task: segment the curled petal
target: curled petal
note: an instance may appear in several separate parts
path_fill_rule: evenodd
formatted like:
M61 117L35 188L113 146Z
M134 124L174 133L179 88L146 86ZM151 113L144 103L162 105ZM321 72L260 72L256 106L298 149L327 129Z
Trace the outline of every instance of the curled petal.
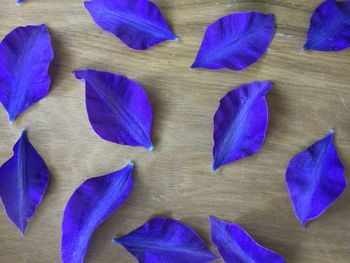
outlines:
M286 183L292 202L295 214L304 227L307 222L320 216L342 193L346 186L346 182L344 174L344 168L338 156L333 143L333 131L330 131L324 139L318 141L304 151L295 156L289 163L286 173Z
M265 96L272 87L271 81L257 81L240 86L226 94L220 101L220 105L214 117L214 143L213 154L214 162L212 168L214 171L221 166L238 160L247 156L252 155L259 151L264 141L267 128L268 118L268 110Z
M169 218L154 218L147 222L142 226L123 237L113 239L114 242L123 246L141 263L203 263L210 262L216 259L216 257L207 247L201 238L196 233L194 230L179 221Z
M62 259L63 263L82 263L87 249L90 238L96 228L121 206L127 199L133 187L132 173L134 164L130 163L125 167L118 171L102 176L91 178L82 183L72 195L69 200L64 211L62 226L62 241L61 245Z
M262 246L255 241L244 229L237 225L229 223L211 216L210 219L211 237L213 242L216 246L225 263L285 263L283 257L273 251Z
M48 169L44 161L31 144L28 139L25 131L23 131L19 139L13 149L14 155L0 167L0 197L4 206L6 213L9 218L16 226L22 234L24 234L28 221L33 215L36 209L40 203L46 190L48 183Z
M129 47L133 49L140 50L148 49L152 46L167 40L176 40L178 39L170 30L165 20L158 7L150 1L146 0L125 0L121 1L109 0L92 0L85 2L85 6L96 23L99 26L104 30L110 32L120 39Z
M91 70L82 70L80 71L74 71L76 78L85 81L86 93L86 106L90 122L93 128L98 135L105 140L124 145L135 146L141 146L151 151L153 147L150 136L151 132L152 116L152 110L147 95L142 87L137 83L121 75L106 72Z
M334 51L342 50L350 46L350 2L348 1L325 0L324 2L320 4L314 12L311 18L310 25L307 36L307 41L304 46L305 50Z
M50 78L48 74L49 66L54 56L52 48L50 36L47 28L44 24L37 26L31 26L19 27L10 32L0 43L0 100L7 111L9 116L9 121L13 122L18 115L32 105L43 98L48 94L50 83Z
M265 14L258 12L244 12L231 14L221 18L209 26L206 31L196 59L191 68L200 68L215 69L228 68L234 70L242 70L254 63L258 61L268 48L272 39L274 31L274 16L269 14Z

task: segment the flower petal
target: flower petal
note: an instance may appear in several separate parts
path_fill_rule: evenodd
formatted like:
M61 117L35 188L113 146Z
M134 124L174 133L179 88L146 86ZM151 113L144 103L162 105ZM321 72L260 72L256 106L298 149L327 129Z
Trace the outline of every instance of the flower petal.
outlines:
M48 74L48 68L54 56L51 46L51 39L47 28L44 24L37 26L31 26L19 27L10 32L0 43L0 101L8 112L10 122L14 121L19 114L38 101L46 96L49 90L50 82L50 78Z
M244 229L237 225L229 223L211 216L210 219L210 224L212 241L216 246L225 263L285 263L284 259L280 255L273 251L262 246L255 241Z
M123 246L141 263L161 263L165 262L170 263L201 263L210 262L216 259L216 257L207 247L201 238L198 236L194 230L179 221L169 218L158 217L150 220L140 227L123 237L113 239L114 242Z
M307 222L318 217L339 197L346 187L346 182L344 174L344 168L338 156L335 148L333 144L333 131L330 131L324 139L318 141L304 151L295 156L289 163L286 173L286 183L292 202L295 214L304 227Z
M62 242L61 247L63 263L73 263L82 262L87 249L90 238L96 228L120 207L127 199L133 187L132 173L134 164L130 163L125 167L118 171L102 176L88 179L82 184L78 188L72 195L69 200L64 211L62 226Z
M339 2L335 0L326 0L318 6L311 17L309 31L308 29L307 41L304 46L305 50L334 51L342 50L350 46L350 1L343 1Z
M215 144L213 150L213 154L214 162L212 168L214 171L221 166L235 161L247 156L252 155L259 151L264 141L267 128L268 118L268 111L265 96L272 87L271 81L257 81L240 86L226 94L220 101L220 105L214 117L214 140Z
M244 12L231 14L221 18L209 26L206 31L196 59L191 68L200 68L215 69L228 68L234 70L242 70L254 63L257 62L267 49L272 39L274 31L274 16L270 14L265 14L257 12Z
M137 83L123 76L111 73L92 70L83 70L79 71L74 71L76 78L85 81L86 91L86 105L90 122L93 128L98 135L105 140L124 145L135 146L142 146L151 151L153 147L150 137L152 121L152 110L147 96L143 88Z
M31 144L28 139L25 131L23 131L19 139L13 149L14 155L0 167L0 197L4 206L6 213L9 218L23 234L24 234L28 221L33 215L37 207L40 203L46 190L48 183L48 169L44 161Z
M146 0L124 0L120 1L110 0L92 0L85 2L85 6L94 20L96 24L106 31L110 32L120 39L129 47L133 49L140 50L147 49L154 45L167 40L176 40L178 39L170 30L165 20L158 7L150 1Z

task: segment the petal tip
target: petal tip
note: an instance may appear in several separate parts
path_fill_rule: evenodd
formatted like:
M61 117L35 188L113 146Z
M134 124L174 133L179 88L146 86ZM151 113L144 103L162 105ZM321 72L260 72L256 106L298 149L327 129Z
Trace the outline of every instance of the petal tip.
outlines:
M219 167L219 166L214 163L211 167L211 171L215 173L216 171Z
M191 71L199 67L198 66L196 63L195 63L193 63L189 68Z
M301 49L304 51L307 50L311 50L312 48L310 43L308 42L307 41Z
M215 216L211 215L209 215L209 219L211 223L212 222L217 221L217 218Z
M134 163L130 161L127 165L127 167L133 168L135 165Z
M150 152L152 152L154 148L153 144L152 146L151 144L148 148L147 146L147 150Z
M8 120L10 124L13 124L16 119L17 115L11 115L13 114L9 115L9 116Z
M20 232L22 237L26 236L25 235L25 233L26 227L24 226L22 227L18 227L18 228Z
M27 135L27 131L24 127L21 131L20 137L26 137Z

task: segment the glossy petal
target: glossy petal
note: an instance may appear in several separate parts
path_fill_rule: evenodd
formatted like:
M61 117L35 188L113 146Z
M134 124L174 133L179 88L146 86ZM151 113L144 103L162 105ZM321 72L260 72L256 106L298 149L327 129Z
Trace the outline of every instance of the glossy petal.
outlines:
M150 138L152 121L152 110L147 96L143 88L137 83L123 76L111 73L92 70L83 70L81 71L74 71L76 78L81 80L85 80L86 92L86 105L90 122L96 133L103 139L119 144L133 146L142 146L151 151L153 148L152 143Z
M210 221L211 235L212 241L216 246L225 263L285 263L284 259L280 255L273 251L264 247L259 244L242 228L238 225L229 223L211 216Z
M264 141L267 128L268 118L268 111L265 96L272 87L271 81L258 81L242 85L226 94L220 101L220 105L214 117L214 140L215 144L213 150L213 154L214 162L212 168L214 171L221 166L235 161L247 156L252 155L259 151Z
M68 202L64 211L62 227L62 242L61 246L63 263L82 263L91 236L97 227L119 208L127 199L133 187L132 173L134 164L130 163L121 170L103 176L92 178L87 180L73 193Z
M14 155L0 167L0 196L7 215L20 231L24 234L28 221L33 215L36 209L40 203L46 190L48 183L48 169L44 161L34 148L27 138L25 130L23 131L19 139L13 149Z
M286 183L292 202L295 214L304 227L307 222L318 217L339 197L346 187L346 181L344 175L344 168L336 152L333 142L333 130L326 137L312 145L304 151L295 156L289 163L286 173Z
M14 121L19 114L38 101L46 96L49 90L50 82L50 78L48 74L48 69L54 55L52 50L50 36L47 28L44 24L37 26L31 26L19 27L10 32L0 43L0 101L8 112L10 122Z
M221 18L209 26L206 31L199 51L196 59L191 68L200 68L215 69L228 68L234 70L242 70L254 63L258 61L268 48L272 39L274 31L274 16L269 14L265 14L257 12L247 12L243 13L234 13Z
M123 246L141 263L161 263L165 262L170 263L201 263L210 262L216 259L216 257L207 247L201 238L196 233L194 230L179 221L169 218L158 217L150 220L140 227L123 237L113 239L114 242Z
M150 1L146 0L123 0L119 1L111 0L92 0L88 2L85 2L85 6L94 20L96 24L106 31L110 32L120 39L130 48L138 50L143 50L166 40L176 40L178 39L170 30L165 20L158 7Z
M338 51L346 48L350 46L350 1L343 1L339 2L335 0L327 0L317 7L312 16L310 22L310 27L308 31L307 40L306 44L304 46L305 50L334 51Z

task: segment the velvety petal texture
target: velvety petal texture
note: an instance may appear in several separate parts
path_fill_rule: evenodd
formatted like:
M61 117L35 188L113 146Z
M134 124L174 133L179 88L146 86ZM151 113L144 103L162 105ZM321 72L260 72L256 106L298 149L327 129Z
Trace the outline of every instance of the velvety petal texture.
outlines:
M46 190L48 183L48 169L44 161L31 144L28 139L25 131L23 131L19 139L13 149L14 155L0 167L0 196L7 215L11 221L15 224L22 234L24 234L28 221L33 215L36 209L40 203Z
M255 154L261 147L264 141L268 122L268 110L265 96L272 87L271 81L257 81L246 84L240 86L226 94L220 101L220 105L214 117L214 142L213 155L214 161L212 169L214 171L221 166L238 160L244 157Z
M212 241L216 246L225 263L283 263L285 262L282 256L273 251L262 246L255 241L244 229L237 225L229 223L211 216L210 219L211 237Z
M113 239L114 242L123 246L141 263L201 263L210 262L216 259L216 256L211 252L203 241L194 230L179 221L169 218L158 217L150 220L140 227L123 237Z
M231 14L221 18L209 26L206 31L196 59L191 68L205 68L215 70L215 69L228 68L234 70L242 70L254 63L258 61L268 48L273 37L274 29L274 15L257 12L244 12Z
M315 219L321 215L342 193L346 186L346 180L344 174L344 168L338 156L333 143L333 131L330 131L325 138L318 141L304 151L295 156L289 163L286 173L286 183L292 202L295 214L304 227L308 221Z
M142 87L137 83L123 76L111 73L92 70L84 70L80 71L74 71L76 78L85 81L86 93L86 105L89 118L91 124L96 133L102 138L108 141L124 145L135 146L141 146L151 151L153 147L151 140L152 110L147 95Z
M48 72L49 66L54 56L51 44L51 39L47 28L44 24L37 26L31 26L19 27L10 32L0 43L0 100L8 113L10 122L14 121L19 114L38 101L43 98L48 94L50 83L50 78Z
M127 199L133 187L132 173L134 164L130 163L125 167L118 171L102 176L89 179L79 186L77 190L73 193L68 202L64 211L62 226L62 241L61 245L62 259L63 263L82 263L87 249L90 238L96 228L121 206Z
M96 24L106 31L110 32L120 39L129 47L133 49L140 50L147 49L154 45L167 40L176 40L178 39L170 30L165 20L158 7L150 1L146 0L122 0L118 1L112 0L93 0L85 2L85 6L94 20Z
M307 41L303 48L306 50L333 51L342 50L350 46L350 1L346 1L326 0L318 6L311 17L309 31L308 29Z

